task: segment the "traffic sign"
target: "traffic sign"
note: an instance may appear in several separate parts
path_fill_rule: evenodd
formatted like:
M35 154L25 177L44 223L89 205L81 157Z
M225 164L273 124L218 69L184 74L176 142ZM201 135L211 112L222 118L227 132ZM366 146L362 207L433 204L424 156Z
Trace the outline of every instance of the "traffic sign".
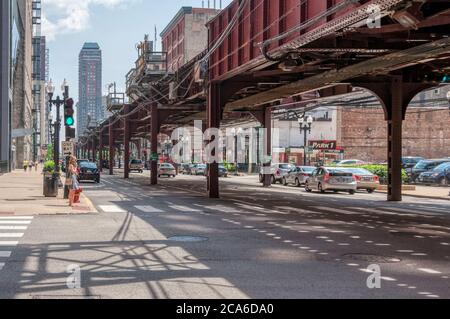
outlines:
M72 142L63 142L62 144L63 152L63 156L65 157L70 156L74 154L74 143Z
M159 157L158 153L153 153L151 156L151 160L155 162L156 161L158 161Z

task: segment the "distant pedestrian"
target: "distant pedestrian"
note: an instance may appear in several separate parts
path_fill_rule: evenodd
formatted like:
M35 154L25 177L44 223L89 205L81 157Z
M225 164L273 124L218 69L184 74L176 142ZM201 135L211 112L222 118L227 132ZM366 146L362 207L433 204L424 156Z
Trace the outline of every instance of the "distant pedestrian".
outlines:
M35 172L39 171L38 170L39 163L36 161L34 164Z
M32 161L30 161L28 165L29 170L31 173L33 166L34 168L34 162Z
M29 163L27 160L24 160L23 162L24 172L27 172L28 167Z

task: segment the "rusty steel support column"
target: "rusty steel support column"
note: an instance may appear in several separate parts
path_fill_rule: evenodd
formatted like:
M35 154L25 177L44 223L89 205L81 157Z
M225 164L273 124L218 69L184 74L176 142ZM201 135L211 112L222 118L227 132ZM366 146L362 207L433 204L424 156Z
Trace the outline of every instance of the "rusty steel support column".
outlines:
M103 136L103 132L101 129L99 136L99 170L102 174L103 170L103 162L104 156L103 151L104 153Z
M272 157L272 108L265 108L264 113L264 120L263 127L265 128L264 149L264 156L268 158ZM270 187L272 184L272 174L264 174L263 187ZM264 163L264 168L265 166L266 173L271 171L272 159L266 163Z
M95 136L94 136L92 140L92 154L93 152L92 158L92 162L95 163L97 162L97 144Z
M216 128L220 129L221 114L222 102L222 98L220 90L220 84L216 83L211 83L209 87L208 97L207 114L208 121L207 125L208 129ZM213 163L209 163L208 186L209 198L220 198L219 181L219 163L215 162ZM214 150L215 153L219 152L219 149Z
M391 101L391 111L388 117L388 201L402 201L402 140L403 118L403 85L401 77L395 77L392 81L391 92L392 96Z
M151 154L150 158L151 164L151 185L158 185L158 161L159 157L158 150L158 137L160 129L160 124L158 108L158 104L154 103L151 108Z
M272 184L272 179L271 170L272 160L269 160L266 164L265 161L272 158L272 109L269 107L267 107L263 110L251 111L250 113L261 125L265 129L265 133L263 136L264 145L263 146L263 160L262 158L264 170L266 170L271 174L264 174L263 179L263 187L270 187ZM258 147L259 150L259 144Z
M129 118L125 118L124 121L124 179L129 179L130 173L130 147L131 131L130 122ZM130 107L126 105L124 113L127 114L130 112Z
M114 133L113 127L112 123L110 123L109 130L109 175L114 175Z

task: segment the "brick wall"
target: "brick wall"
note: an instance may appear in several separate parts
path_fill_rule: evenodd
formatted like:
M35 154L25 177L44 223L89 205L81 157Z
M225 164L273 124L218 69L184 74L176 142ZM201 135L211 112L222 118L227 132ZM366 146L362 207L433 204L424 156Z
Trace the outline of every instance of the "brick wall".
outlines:
M385 161L387 157L387 125L385 120L383 111L381 109L368 109L347 108L339 110L338 121L338 145L345 149L345 157L349 159L354 158L372 162L378 162ZM404 135L403 150L404 156L420 156L428 158L437 158L450 156L450 113L448 109L437 112L430 112L430 108L415 108L409 110L404 125Z

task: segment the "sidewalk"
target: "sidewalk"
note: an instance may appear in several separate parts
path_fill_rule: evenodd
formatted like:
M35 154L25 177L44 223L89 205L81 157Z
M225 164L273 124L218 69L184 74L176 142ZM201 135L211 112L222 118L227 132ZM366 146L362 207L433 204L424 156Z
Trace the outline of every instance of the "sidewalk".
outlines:
M404 196L410 196L419 198L430 199L450 200L450 188L448 187L438 187L426 186L414 185L415 190L411 190L405 189L402 192ZM387 193L387 191L381 190L378 192Z
M58 198L45 198L43 195L43 177L40 172L28 172L26 173L22 170L16 170L14 172L0 176L0 215L53 215L82 214L97 213L96 209L87 197L82 194L80 198L81 203L74 206L76 207L69 207L68 200L63 199L63 190L60 189Z

